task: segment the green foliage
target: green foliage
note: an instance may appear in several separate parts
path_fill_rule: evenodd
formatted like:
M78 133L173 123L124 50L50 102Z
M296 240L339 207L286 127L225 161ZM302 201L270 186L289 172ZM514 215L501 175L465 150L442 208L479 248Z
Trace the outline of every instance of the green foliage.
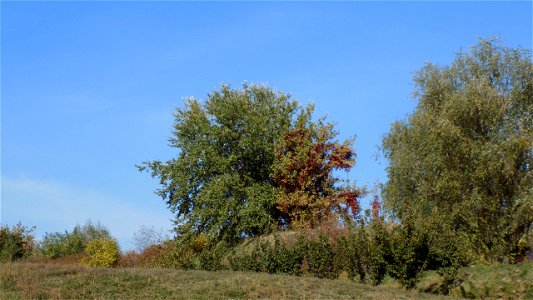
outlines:
M108 229L99 224L92 224L89 220L85 225L81 226L79 225L75 226L72 232L65 231L64 233L46 233L39 245L39 254L52 258L57 258L65 256L83 253L90 242L96 239L112 239Z
M0 262L12 261L30 256L33 252L35 244L34 236L31 233L34 228L29 228L18 223L10 228L8 225L0 226Z
M253 248L246 252L238 254L234 253L229 256L229 264L231 269L237 271L246 271L265 272L277 274L281 273L293 275L301 275L301 266L303 259L302 238L295 247L289 247L283 243L276 237L273 244L266 241L260 241L255 244Z
M305 253L305 257L307 264L307 268L308 272L314 276L321 278L335 278L338 276L334 271L334 253L332 248L328 240L324 236L320 236L319 241L309 241L307 245Z
M337 242L337 252L335 258L335 269L339 272L345 272L350 280L354 280L358 276L360 282L364 282L366 274L361 258L362 256L358 246L362 246L366 245L358 242L354 235L351 235L347 237L341 237Z
M56 232L58 233L46 233L43 239L40 244L40 252L41 254L51 258L54 258L81 253L84 251L85 246L82 241L79 235L75 234L72 234L68 232L62 233Z
M504 48L498 41L483 40L467 52L460 52L450 66L442 67L429 64L419 71L415 79L417 106L416 111L405 121L395 122L383 142L384 155L389 159L388 180L383 191L384 203L402 222L407 218L415 218L417 226L436 229L440 226L451 232L442 236L458 236L462 247L489 260L499 260L518 251L518 241L532 229L533 219L533 176L531 170L533 159L533 67L530 50ZM432 238L433 243L437 237L436 233ZM434 224L423 224L428 221Z
M120 252L118 245L116 241L112 239L102 238L98 238L100 239L95 239L89 242L84 252L88 255L81 261L85 264L94 267L109 267L117 265Z
M153 177L159 178L162 188L157 191L176 215L177 232L182 238L192 237L201 233L206 234L215 239L235 242L244 236L256 236L269 232L278 226L274 201L277 193L272 181L271 174L272 165L275 158L274 151L275 142L287 131L298 108L296 101L290 100L288 95L277 93L268 87L253 85L244 85L243 90L235 90L226 85L209 95L203 103L192 98L187 101L184 108L178 108L175 114L174 137L170 139L170 145L179 150L179 156L164 163L159 161L146 162L138 169L150 171Z
M336 239L321 234L317 237L307 237L301 234L298 239L292 243L284 243L276 237L273 242L263 241L258 241L254 243L252 248L232 255L228 258L231 269L237 271L248 271L289 274L294 275L306 274L321 278L338 278L344 271L352 281L358 277L360 282L365 282L367 276L372 284L377 285L381 283L387 271L387 247L383 241L388 239L388 233L384 230L380 233L370 228L370 233L364 228L358 229Z
M190 244L179 243L175 241L172 241L162 246L160 253L156 257L154 262L154 266L160 267L180 269L186 270L195 269L199 269L198 253L195 252L193 248L190 247Z
M378 285L382 283L388 271L388 266L392 259L391 238L385 227L384 221L380 219L376 219L370 224L369 245L369 249L368 253L369 259L369 272L371 283L374 285Z
M266 272L276 274L286 274L299 276L304 273L312 274L314 275L319 273L322 275L327 273L320 262L315 263L311 272L308 265L309 257L309 242L302 234L294 245L288 245L275 236L273 242L265 241L257 241L251 249L229 257L230 267L234 270L247 271ZM328 253L328 260L330 257L329 252L331 249L325 249L321 243L317 242L314 246L314 258L322 259L321 254ZM327 266L328 269L332 266Z
M191 262L194 258L192 252L187 249L189 251L178 251L177 242L170 240L157 245L150 245L137 255L135 254L129 254L132 256L133 264L137 263L138 265L146 267L171 268L191 269Z
M152 176L158 178L162 187L157 191L176 215L176 230L180 239L191 239L200 234L208 235L210 239L235 244L244 237L256 237L288 226L299 227L315 227L333 213L347 219L352 219L347 213L350 209L355 214L359 209L357 198L363 191L348 186L338 187L339 180L331 174L336 170L349 170L355 162L355 156L349 140L341 144L333 140L337 135L332 124L325 124L322 118L317 122L312 121L313 106L303 110L285 94L275 92L266 86L244 85L242 90L236 90L224 85L201 102L191 98L175 114L174 135L169 144L179 150L179 156L164 163L159 161L145 162L138 170L149 170Z
M392 258L390 242L390 234L386 229L382 220L374 220L368 226L363 217L357 228L353 230L346 236L340 238L337 242L335 257L336 268L337 272L346 272L349 279L354 280L357 278L363 283L367 280L373 285L377 285L381 284L388 270L388 265Z
M225 269L224 268L222 261L226 253L227 249L226 245L222 241L208 249L203 249L198 253L200 266L201 270L213 271Z
M399 281L401 285L408 289L414 288L419 280L421 275L428 267L430 256L429 241L427 232L417 229L412 223L406 220L394 229L391 236L391 249L390 247L391 261L389 264L389 274L395 279Z

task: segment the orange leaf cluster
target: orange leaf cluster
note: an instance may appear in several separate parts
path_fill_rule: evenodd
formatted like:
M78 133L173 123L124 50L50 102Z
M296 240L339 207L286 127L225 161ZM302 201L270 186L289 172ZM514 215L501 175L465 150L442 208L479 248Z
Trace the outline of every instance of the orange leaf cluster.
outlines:
M286 133L283 140L276 147L277 162L274 169L274 179L282 191L275 202L285 224L297 228L310 228L318 226L324 220L333 213L339 213L345 217L349 209L353 215L359 211L359 205L357 199L360 193L357 189L350 187L339 188L334 185L339 181L331 174L335 170L348 170L355 164L354 153L348 141L342 144L332 140L336 135L331 124L325 125L318 125L312 124L305 127L301 126Z

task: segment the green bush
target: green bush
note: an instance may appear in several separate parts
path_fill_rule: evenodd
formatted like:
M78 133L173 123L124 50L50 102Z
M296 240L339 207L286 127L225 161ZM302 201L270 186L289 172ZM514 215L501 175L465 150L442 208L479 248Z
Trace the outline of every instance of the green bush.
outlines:
M234 248L232 253L228 258L230 269L237 271L249 271L275 273L280 273L294 275L300 275L303 258L304 248L306 247L304 239L300 238L295 246L290 247L281 242L276 235L273 243L265 241L255 241L251 249L236 254Z
M300 275L306 273L323 278L333 278L337 277L334 265L334 249L325 236L320 236L318 240L307 240L302 235L294 245L290 246L280 241L278 237L274 237L274 242L262 241L256 241L253 246L249 251L243 251L238 254L233 253L228 259L231 269L237 271L249 271L296 275Z
M52 259L75 254L83 253L85 246L82 239L78 234L66 232L64 233L55 232L57 233L46 233L43 239L40 244L40 254L48 257Z
M250 271L259 272L264 271L260 260L262 255L260 248L256 245L253 250L248 253L235 253L235 249L232 250L232 254L228 257L230 268L235 271Z
M194 267L194 264L190 263L194 258L194 253L190 249L187 251L183 251L183 248L178 247L177 241L172 240L168 240L159 245L152 245L145 249L139 254L140 258L140 262L142 266L163 268L186 269L190 269Z
M200 268L204 270L211 271L215 271L219 270L226 269L222 262L223 258L226 253L226 247L222 244L218 244L210 249L205 249L198 254L199 258Z
M292 275L300 275L302 271L301 266L304 259L305 244L302 235L295 246L291 247L284 244L278 239L275 240L273 252L273 257L275 257L279 266L278 271L273 273L282 273Z
M411 223L407 222L396 227L391 237L391 247L390 254L392 255L389 267L389 274L395 279L399 281L401 285L408 289L414 288L419 280L421 273L427 269L430 257L429 244L427 232L416 229Z
M321 278L336 278L337 276L334 271L334 253L331 245L325 236L321 235L318 241L309 241L305 257L307 262L308 272L314 276Z
M34 228L29 228L19 223L11 227L7 225L0 227L0 262L12 261L32 255L35 246L34 237L31 233Z
M70 232L66 231L63 233L55 232L57 233L46 233L39 245L39 253L50 258L57 258L65 256L83 253L90 242L97 239L112 239L108 229L99 224L94 225L89 221L83 226L78 225Z
M390 235L387 231L383 220L376 220L370 225L369 248L368 254L369 258L369 273L371 282L373 285L377 285L381 284L388 270L388 264L392 259L392 255L390 242Z
M247 240L243 244L231 247L226 244L220 243L213 245L203 237L184 241L174 241L163 247L157 247L152 260L152 266L186 269L199 269L211 271L224 269L294 275L306 274L321 278L336 278L345 273L349 279L376 285L381 284L387 273L408 289L415 287L423 271L435 269L444 281L439 287L439 293L448 293L462 282L459 270L468 261L461 251L461 243L456 243L457 239L445 236L431 236L433 231L424 226L406 222L399 224L387 223L381 218L370 219L363 217L355 228L347 229L333 237L315 232L302 232L296 241L294 234L291 239L280 239L278 235L269 236Z
M335 268L337 273L345 272L350 280L355 280L357 277L361 283L365 282L366 277L369 272L369 246L368 233L363 226L352 231L345 237L341 237L337 242L335 257Z
M112 239L97 239L90 241L86 248L85 252L87 256L81 261L85 264L94 267L109 267L117 265L119 256L119 249L118 245L116 241Z

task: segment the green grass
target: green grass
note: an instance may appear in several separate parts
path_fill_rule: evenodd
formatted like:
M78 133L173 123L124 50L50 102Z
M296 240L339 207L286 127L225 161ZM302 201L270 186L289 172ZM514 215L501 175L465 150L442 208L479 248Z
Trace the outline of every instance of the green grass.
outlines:
M480 265L462 269L461 273L464 277L462 284L451 291L452 294L459 295L469 298L516 299L533 299L533 262L514 265L502 264ZM431 291L432 285L435 287L438 280L438 275L434 272L427 272L425 278L419 285L420 290Z
M464 268L459 271L463 279L460 285L451 289L450 296L474 299L533 299L533 262L513 265L507 264L498 264L480 265ZM442 281L439 275L434 271L427 271L423 275L416 288L421 292L434 293L438 293L441 289ZM382 286L392 288L399 288L400 284L387 276Z
M415 290L409 291L403 290L397 282L389 278L380 286L376 287L352 282L344 279L334 280L259 273L223 271L216 272L196 271L186 271L166 269L130 268L93 268L75 264L67 264L47 262L0 263L0 299L163 299L244 299L257 298L280 299L444 299L448 297L431 294L427 292L437 291L440 283L440 277L434 272L426 272ZM466 268L461 271L464 279L461 286L452 289L452 296L485 299L533 299L533 263L516 265L493 264Z
M19 262L0 264L0 299L25 299L29 298L44 299L133 299L159 299L163 298L184 299L241 299L246 298L293 299L439 299L444 297L412 291L408 291L395 287L375 287L343 280L335 280L256 273L224 271L216 272L136 268L93 268L77 265L63 265L59 264Z

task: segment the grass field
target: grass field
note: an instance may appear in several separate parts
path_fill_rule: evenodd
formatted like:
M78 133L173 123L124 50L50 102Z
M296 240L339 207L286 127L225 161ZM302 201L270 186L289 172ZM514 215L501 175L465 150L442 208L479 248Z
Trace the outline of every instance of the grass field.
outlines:
M377 287L340 280L331 280L306 277L296 277L258 273L223 271L217 272L195 271L186 271L162 269L128 268L91 268L78 265L68 265L44 263L9 263L0 265L0 299L25 299L29 298L48 299L70 298L113 299L151 299L155 298L216 299L255 298L282 299L414 299L438 299L442 297L412 291L408 291L395 287Z
M0 264L0 299L134 299L172 298L183 299L230 299L257 298L280 299L443 299L448 298L420 291L430 291L438 283L438 276L431 272L426 273L417 290L409 291L403 290L393 279L387 279L383 285L377 287L343 280L335 280L256 273L224 271L215 272L136 268L93 268L72 264L18 262ZM533 299L533 263L514 266L492 265L466 269L463 289L469 297L503 299Z
M463 277L463 281L461 285L452 289L450 293L457 297L464 297L474 299L533 299L533 262L513 265L501 264L480 265L461 269L460 273ZM422 292L426 292L437 293L442 279L433 271L426 271L417 286L417 289ZM384 282L383 286L392 288L401 286L395 281L389 278Z

